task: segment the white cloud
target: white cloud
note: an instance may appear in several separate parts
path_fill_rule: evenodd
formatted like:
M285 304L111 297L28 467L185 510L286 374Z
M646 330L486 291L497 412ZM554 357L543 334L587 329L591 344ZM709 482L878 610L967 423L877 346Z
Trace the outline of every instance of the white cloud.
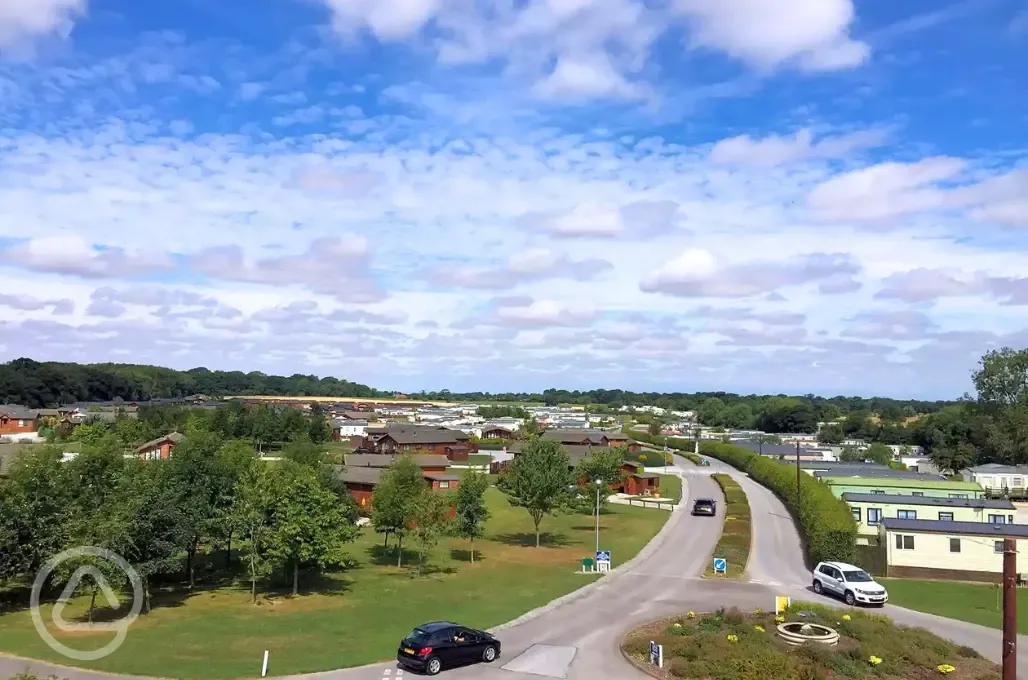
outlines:
M69 37L76 20L86 13L86 0L3 0L0 4L0 56L10 53L17 55L23 55L31 51L31 45L35 40L52 35L62 38Z
M716 163L764 166L771 166L811 159L824 159L844 157L857 150L882 145L886 135L881 131L870 130L831 137L822 137L815 142L813 133L808 127L790 136L771 135L758 140L746 135L720 140L711 148L710 159Z
M43 272L75 275L90 278L127 278L169 270L173 267L173 261L166 253L149 251L142 249L125 250L117 247L97 248L77 234L65 233L29 239L23 243L0 251L0 264Z
M771 69L794 60L802 68L814 71L835 70L861 65L870 56L868 44L850 38L849 29L855 18L853 0L796 0L786 3L767 2L763 0L675 0L672 5L693 24L695 31L691 41L693 45L721 50L758 68Z

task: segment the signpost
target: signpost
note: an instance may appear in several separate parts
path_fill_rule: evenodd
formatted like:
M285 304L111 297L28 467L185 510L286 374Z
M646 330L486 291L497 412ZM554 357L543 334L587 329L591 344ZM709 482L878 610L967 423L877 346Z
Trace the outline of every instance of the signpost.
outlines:
M602 573L605 573L609 571L611 566L611 555L609 550L597 550L595 554L596 558L596 563L598 571Z
M713 560L713 565L714 573L718 575L718 573L727 575L727 561L725 558L721 558L715 557Z
M650 662L659 668L663 668L663 650L662 645L657 644L653 641L650 641Z
M587 573L595 571L593 558L588 558L582 558L582 569L583 573Z

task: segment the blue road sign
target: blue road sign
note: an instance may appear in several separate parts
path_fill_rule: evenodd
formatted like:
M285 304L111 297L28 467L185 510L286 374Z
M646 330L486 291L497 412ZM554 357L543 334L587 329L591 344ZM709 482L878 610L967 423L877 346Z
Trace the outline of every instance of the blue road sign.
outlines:
M727 567L727 562L725 558L713 558L713 566L715 573L726 573Z
M608 550L600 550L596 552L596 559L599 563L599 561L604 561L611 562L610 551Z

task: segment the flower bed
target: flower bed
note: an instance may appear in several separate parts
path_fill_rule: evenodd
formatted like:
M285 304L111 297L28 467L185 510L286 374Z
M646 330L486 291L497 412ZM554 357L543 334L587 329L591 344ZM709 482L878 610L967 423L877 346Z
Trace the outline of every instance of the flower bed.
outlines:
M815 604L796 603L782 616L776 617L773 612L741 612L736 609L703 614L690 612L680 617L651 623L628 634L622 644L622 652L632 663L652 676L667 680L841 680L855 678L882 680L926 680L945 677L949 680L999 680L999 666L980 657L975 650L953 644L924 629L896 626L888 618L858 611L849 613ZM841 635L836 647L813 644L795 647L787 645L776 636L776 626L785 621L803 621L829 626ZM649 644L651 640L663 645L664 667L660 669L649 663Z

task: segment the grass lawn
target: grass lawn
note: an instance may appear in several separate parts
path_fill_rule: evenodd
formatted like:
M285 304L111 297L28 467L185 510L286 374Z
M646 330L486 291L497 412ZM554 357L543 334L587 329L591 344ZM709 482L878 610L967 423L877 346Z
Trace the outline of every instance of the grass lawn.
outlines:
M496 625L586 584L597 576L578 574L582 558L594 555L593 521L589 515L571 514L543 519L543 546L535 549L532 523L526 510L511 507L500 492L489 488L487 498L492 515L485 540L476 541L476 563L468 563L468 542L445 538L430 557L431 574L413 579L407 568L395 568L396 550L381 550L381 537L368 530L348 551L360 561L359 567L322 578L313 592L297 598L271 596L255 607L249 603L248 584L187 592L155 593L155 610L135 621L122 647L108 658L81 665L106 671L180 678L227 678L259 675L264 649L270 650L269 675L294 674L364 664L391 658L400 639L414 626L429 620L453 619L481 629ZM601 535L616 564L629 560L655 535L672 513L613 505L601 518ZM35 633L27 609L0 615L0 651L62 663L69 661L51 651ZM105 645L112 633L54 633L57 638L73 648L80 638L89 638L88 650ZM68 621L84 613L86 601L81 597L71 602L63 615ZM49 607L44 608L43 619L50 620ZM405 554L405 561L414 561L414 554Z
M669 498L674 499L676 503L682 498L682 479L676 475L661 475L660 480L660 494L662 498Z
M666 464L673 465L673 459L672 454L665 454L661 451L649 451L644 450L635 452L628 451L624 457L625 461L640 463L645 467L660 467Z
M726 498L725 519L722 534L713 552L713 557L725 558L727 562L727 570L726 574L728 578L739 578L745 570L751 543L751 516L747 498L744 491L730 476L723 474L712 474L714 479L722 489ZM714 577L712 559L707 566L705 576Z
M998 665L982 658L974 649L956 646L924 629L895 626L886 618L858 611L845 613L818 604L796 603L777 621L773 612L744 612L734 609L703 614L697 613L652 623L628 633L621 647L631 659L657 677L672 680L769 680L773 679L834 680L854 679L883 680L946 678L953 680L999 680ZM776 625L796 622L829 626L840 634L837 646L813 644L792 647L782 643L776 636ZM664 667L659 670L649 664L649 641L663 645Z
M1001 587L990 584L979 584L880 578L880 582L888 589L890 604L938 615L962 621L1002 629ZM1018 612L1018 631L1022 634L1028 634L1028 591L1020 587L1017 592Z
M470 465L481 465L488 466L492 460L492 454L480 454L469 454L467 464Z

